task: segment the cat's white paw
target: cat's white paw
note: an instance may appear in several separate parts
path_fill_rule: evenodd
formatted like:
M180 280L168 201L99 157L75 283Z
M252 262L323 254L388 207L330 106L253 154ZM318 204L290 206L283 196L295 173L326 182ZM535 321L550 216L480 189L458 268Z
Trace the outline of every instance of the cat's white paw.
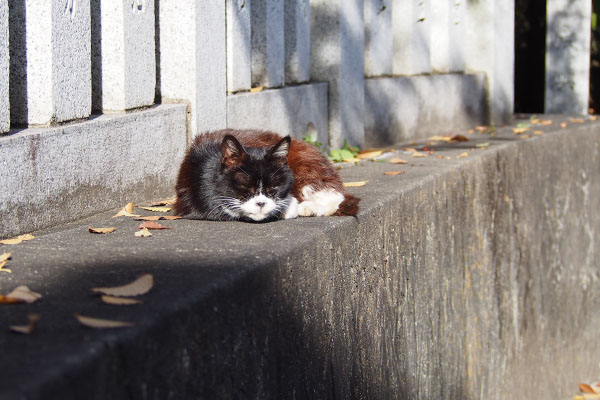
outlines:
M298 206L298 215L303 216L329 216L334 214L338 209L340 204L344 199L344 195L332 189L328 189L319 191L314 191L313 187L307 186L302 189L303 200Z
M298 217L298 208L299 204L297 199L294 197L290 196L291 198L287 209L284 215L284 219L293 219Z

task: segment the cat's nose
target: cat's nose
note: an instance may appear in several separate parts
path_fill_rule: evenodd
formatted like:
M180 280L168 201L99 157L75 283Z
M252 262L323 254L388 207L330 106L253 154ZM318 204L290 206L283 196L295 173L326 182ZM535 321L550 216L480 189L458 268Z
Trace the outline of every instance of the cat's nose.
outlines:
M256 202L256 205L260 208L264 207L266 203L264 202Z

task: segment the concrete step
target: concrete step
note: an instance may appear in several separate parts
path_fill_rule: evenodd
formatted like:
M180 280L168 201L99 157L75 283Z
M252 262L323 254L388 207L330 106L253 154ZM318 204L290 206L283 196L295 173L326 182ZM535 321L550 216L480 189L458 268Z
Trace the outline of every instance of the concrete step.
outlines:
M600 123L587 120L582 123L556 118L550 126L536 126L517 136L509 126L490 133L467 135L468 142L411 145L432 147L435 153L422 158L400 153L410 164L402 165L366 161L341 168L344 181L369 180L365 186L348 190L362 198L362 209L357 218L305 218L261 224L177 220L161 222L173 229L154 232L151 238L134 237L138 222L125 218L111 218L114 211L36 233L34 240L0 249L11 252L10 273L0 272L0 294L25 284L44 297L34 304L0 305L2 370L0 377L0 399L268 399L527 398L559 398L572 395L577 381L596 371L598 359L592 350L600 345L598 308L600 304ZM153 273L156 283L139 306L112 306L103 304L90 288L125 284L143 273ZM79 324L73 314L135 322L133 327L98 331ZM40 313L39 327L30 336L8 332L8 325L23 324L30 313ZM89 226L116 226L114 234L94 235L87 232ZM396 176L383 174L390 170L406 171Z

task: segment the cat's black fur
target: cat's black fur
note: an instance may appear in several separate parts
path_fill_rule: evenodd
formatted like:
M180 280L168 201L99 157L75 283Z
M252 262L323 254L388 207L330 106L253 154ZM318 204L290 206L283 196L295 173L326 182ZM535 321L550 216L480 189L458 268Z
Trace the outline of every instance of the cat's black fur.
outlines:
M182 165L178 178L177 191L178 202L174 205L176 214L192 219L215 220L237 220L257 222L264 222L282 218L292 198L290 194L294 178L287 162L290 140L289 136L282 139L274 146L262 148L243 147L233 135L227 135L221 140L198 142L191 146ZM250 200L255 199L262 194L268 199L260 197L257 204L265 204L265 215L252 216L241 206ZM274 208L268 211L269 206Z

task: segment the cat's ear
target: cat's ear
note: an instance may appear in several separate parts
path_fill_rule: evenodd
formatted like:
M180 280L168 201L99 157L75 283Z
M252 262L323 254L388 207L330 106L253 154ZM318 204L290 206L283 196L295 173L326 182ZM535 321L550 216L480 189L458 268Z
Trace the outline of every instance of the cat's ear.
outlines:
M222 139L221 149L222 155L221 159L223 164L228 167L236 166L242 164L245 159L248 156L243 147L235 137L231 135L227 135Z
M282 161L287 162L291 141L290 136L287 136L282 139L275 145L271 148L267 154L267 158L274 160L278 160Z

